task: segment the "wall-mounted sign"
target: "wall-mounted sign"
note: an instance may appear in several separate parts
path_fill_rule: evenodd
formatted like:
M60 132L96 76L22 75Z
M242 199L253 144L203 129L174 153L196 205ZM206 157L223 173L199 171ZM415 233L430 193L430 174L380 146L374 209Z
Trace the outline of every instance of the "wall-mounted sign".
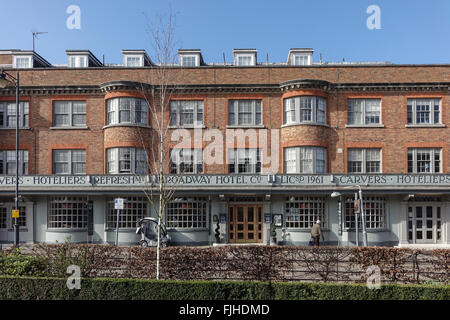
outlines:
M118 210L123 210L124 206L124 199L122 198L115 198L114 201L115 209Z
M270 213L266 213L265 215L264 213L264 223L268 224L272 223L272 217Z
M226 223L227 219L227 214L222 213L219 215L220 223Z
M283 221L282 214L273 214L273 222L276 227L282 227L283 225Z
M20 214L20 211L17 209L13 209L12 212L12 218L19 218Z

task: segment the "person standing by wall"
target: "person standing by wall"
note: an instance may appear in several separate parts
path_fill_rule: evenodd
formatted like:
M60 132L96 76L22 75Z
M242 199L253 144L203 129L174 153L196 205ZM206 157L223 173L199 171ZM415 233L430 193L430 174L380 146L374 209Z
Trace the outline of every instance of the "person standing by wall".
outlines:
M320 224L321 222L322 221L318 220L317 219L316 224L313 225L311 232L311 236L314 240L314 247L319 247L319 238L322 237L323 242L324 240L324 236L322 232Z

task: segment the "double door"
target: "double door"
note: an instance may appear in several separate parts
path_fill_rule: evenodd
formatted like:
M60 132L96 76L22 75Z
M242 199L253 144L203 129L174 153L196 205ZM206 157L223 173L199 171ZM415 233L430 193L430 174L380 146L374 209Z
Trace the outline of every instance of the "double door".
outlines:
M240 204L238 205L229 205L228 210L228 238L230 243L261 243L263 240L263 206L259 204Z
M409 242L418 244L423 243L423 244L442 243L442 207L438 205L425 204L427 205L412 205L408 206L408 238Z

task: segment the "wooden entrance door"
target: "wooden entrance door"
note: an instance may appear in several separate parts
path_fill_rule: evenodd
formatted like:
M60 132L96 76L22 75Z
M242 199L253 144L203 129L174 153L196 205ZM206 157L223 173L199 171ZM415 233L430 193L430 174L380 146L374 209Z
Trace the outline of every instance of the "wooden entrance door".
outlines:
M228 238L230 243L261 243L263 239L262 221L263 223L262 205L256 204L240 204L238 205L229 205L228 224Z

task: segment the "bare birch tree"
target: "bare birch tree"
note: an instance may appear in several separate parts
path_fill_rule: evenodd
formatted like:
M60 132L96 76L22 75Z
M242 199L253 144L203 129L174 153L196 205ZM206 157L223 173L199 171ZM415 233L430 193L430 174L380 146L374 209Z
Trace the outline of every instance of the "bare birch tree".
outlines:
M160 280L161 234L161 226L166 207L174 195L174 186L168 184L164 174L169 172L170 160L169 162L170 152L169 146L170 140L170 132L169 127L170 123L170 100L173 93L181 88L177 85L181 69L173 67L176 61L176 53L174 45L175 16L171 11L167 18L158 15L155 23L150 23L146 15L148 32L153 44L151 59L155 65L149 70L146 83L141 85L141 89L147 103L148 111L152 126L150 147L147 140L148 136L143 133L143 129L138 128L139 136L147 157L147 164L150 174L150 178L144 185L143 190L158 220L157 237L156 278Z

